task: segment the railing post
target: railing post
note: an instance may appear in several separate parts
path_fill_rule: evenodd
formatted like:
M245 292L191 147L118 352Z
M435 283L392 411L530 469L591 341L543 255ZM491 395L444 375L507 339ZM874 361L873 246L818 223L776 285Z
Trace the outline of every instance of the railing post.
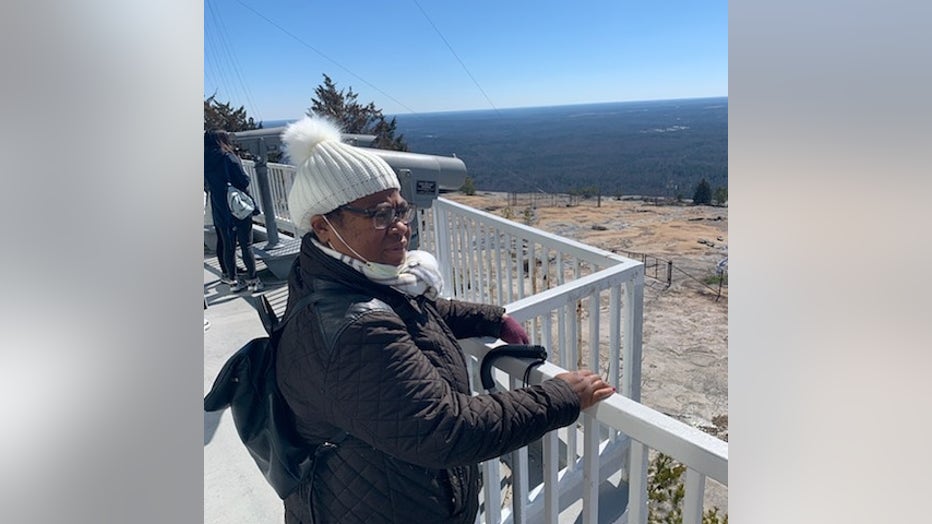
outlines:
M264 138L259 137L258 141L259 145L259 153L256 158L255 163L255 167L259 189L261 205L261 209L265 219L265 226L267 234L267 242L265 248L268 249L277 245L278 241L277 221L271 191L268 174L267 159L267 150Z
M485 522L489 524L497 523L501 521L501 507L502 503L500 487L501 483L499 459L495 458L483 462L482 467L484 480L483 485L485 507L484 510Z
M559 443L556 430L545 435L543 439L543 468L545 487L544 507L545 521L548 523L554 523L558 522L559 516L559 487L558 483L559 461Z
M556 431L551 431L543 437L543 480L545 484L545 500L544 505L545 523L558 523L559 515L559 487L558 483L559 461L559 443ZM542 342L545 347L553 348L552 320L550 312L542 318L543 330Z
M449 225L449 208L436 203L433 207L434 230L435 254L443 277L444 287L443 295L446 297L452 297L456 295L454 286L453 275L453 262L451 238L451 233Z
M630 280L625 283L625 302L624 306L625 318L623 350L624 350L623 365L622 394L634 401L640 402L641 383L641 373L640 364L642 356L643 318L643 297L644 275L641 271L634 280Z
M528 524L528 519L527 505L529 494L529 469L528 448L526 446L511 452L512 505L512 522L515 524ZM510 377L510 389L513 390L520 388L522 383L515 377Z
M599 451L599 423L593 416L584 413L582 416L583 420L584 442L583 471L583 481L582 496L583 500L582 519L584 524L598 524L599 486L600 481L599 466L600 462Z
M632 441L630 452L629 476L628 519L628 524L646 524L648 515L647 477L648 469L648 449L643 443Z
M705 477L698 472L690 468L687 468L685 486L685 496L682 509L683 524L701 524L702 519L703 501L703 496L705 488Z
M619 377L619 369L621 365L621 284L612 285L610 292L609 319L609 365L608 380L611 385L617 388L620 386ZM616 439L618 435L617 431L613 430L610 433L612 441Z

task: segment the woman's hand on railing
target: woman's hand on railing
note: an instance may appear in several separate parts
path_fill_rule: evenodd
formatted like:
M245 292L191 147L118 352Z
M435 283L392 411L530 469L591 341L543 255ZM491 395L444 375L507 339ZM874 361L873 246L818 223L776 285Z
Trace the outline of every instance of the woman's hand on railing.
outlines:
M505 313L501 320L500 339L510 344L521 344L525 345L529 344L529 336L519 322Z
M577 370L558 374L553 378L563 380L569 384L578 396L580 401L580 410L584 410L609 397L615 392L615 388L604 382L600 376L591 370Z

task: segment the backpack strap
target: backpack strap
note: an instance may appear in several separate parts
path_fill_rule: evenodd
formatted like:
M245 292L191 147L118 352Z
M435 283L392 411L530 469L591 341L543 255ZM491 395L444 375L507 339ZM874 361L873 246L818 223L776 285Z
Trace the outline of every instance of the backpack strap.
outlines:
M258 299L254 294L253 298L255 302L254 306L258 313L263 326L268 336L271 335L280 322L265 294L258 295Z
M306 476L302 481L302 484L313 483L314 481L317 466L324 456L336 450L339 446L349 435L347 431L340 430L327 440L318 444L312 448L310 469ZM313 292L299 300L290 311L287 311L285 315L280 321L276 320L275 330L280 336L280 330L301 311L309 305L319 300L319 293ZM314 491L312 487L308 502L312 524L317 522L316 513L316 509L313 503Z
M274 329L276 331L283 329L286 323L291 320L301 311L309 305L319 300L319 294L315 292L307 295L298 301L290 311L280 320L276 319ZM349 436L347 432L341 430L326 441L319 445L314 454L315 457L323 453L337 448L339 444ZM276 318L273 311L270 316ZM266 300L263 294L261 299Z
M285 316L281 320L276 322L276 329L282 329L286 323L294 318L297 314L299 312L309 305L320 299L317 293L310 293L299 300L291 310L286 312Z
M279 330L300 311L310 304L314 302L317 297L315 292L300 299L290 311L286 314L284 318L279 319L265 294L251 297L254 302L254 308L256 309L266 333L271 336L274 332Z

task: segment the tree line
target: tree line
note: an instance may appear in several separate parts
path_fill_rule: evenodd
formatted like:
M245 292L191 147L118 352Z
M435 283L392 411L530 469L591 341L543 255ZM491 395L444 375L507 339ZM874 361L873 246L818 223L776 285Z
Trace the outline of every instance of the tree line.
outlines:
M388 120L374 103L363 104L359 102L358 95L351 87L346 90L339 89L329 76L324 74L322 83L316 87L309 108L305 111L308 116L326 117L336 122L346 134L363 134L376 136L375 147L389 150L408 151L408 146L403 135L397 132L397 123L394 117ZM248 116L244 106L235 107L231 102L219 102L214 94L204 100L204 130L222 130L233 132L259 129L263 128L262 122L256 122L253 118Z
M709 183L704 177L696 186L693 194L692 203L698 205L722 205L726 203L728 199L727 187L717 187L713 192ZM564 193L585 199L603 196L601 188L597 186L585 186L581 187L572 187ZM458 190L467 195L475 195L477 191L476 185L472 177L466 176L463 184ZM619 191L613 194L617 198L623 196ZM683 196L677 195L676 201L683 201Z

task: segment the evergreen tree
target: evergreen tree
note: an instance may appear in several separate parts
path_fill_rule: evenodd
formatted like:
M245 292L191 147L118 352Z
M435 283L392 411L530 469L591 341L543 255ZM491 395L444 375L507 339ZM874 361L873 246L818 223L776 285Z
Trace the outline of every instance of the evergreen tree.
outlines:
M713 197L713 201L718 205L723 205L728 199L728 193L726 187L718 187L715 191Z
M257 124L251 116L249 118L243 105L238 108L233 108L230 102L222 103L218 102L215 98L215 94L204 100L204 130L224 130L230 132L258 129L262 128L261 122Z
M396 135L396 119L386 120L381 110L376 107L373 102L363 105L358 102L358 94L353 91L351 87L346 90L337 90L336 86L330 77L324 73L324 82L315 89L315 95L308 113L318 116L327 117L337 122L345 133L354 134L365 134L376 135L376 147L384 149L407 151L407 145L402 135Z
M386 121L380 114L379 119L372 132L377 136L376 144L377 148L401 151L408 151L407 145L402 135L395 136L397 125L396 118L393 117L390 121Z
M476 191L473 179L466 175L463 185L458 189L463 193L467 195L474 195Z
M711 203L712 194L710 185L706 179L702 178L695 190L692 203L698 205L703 204L707 205Z

